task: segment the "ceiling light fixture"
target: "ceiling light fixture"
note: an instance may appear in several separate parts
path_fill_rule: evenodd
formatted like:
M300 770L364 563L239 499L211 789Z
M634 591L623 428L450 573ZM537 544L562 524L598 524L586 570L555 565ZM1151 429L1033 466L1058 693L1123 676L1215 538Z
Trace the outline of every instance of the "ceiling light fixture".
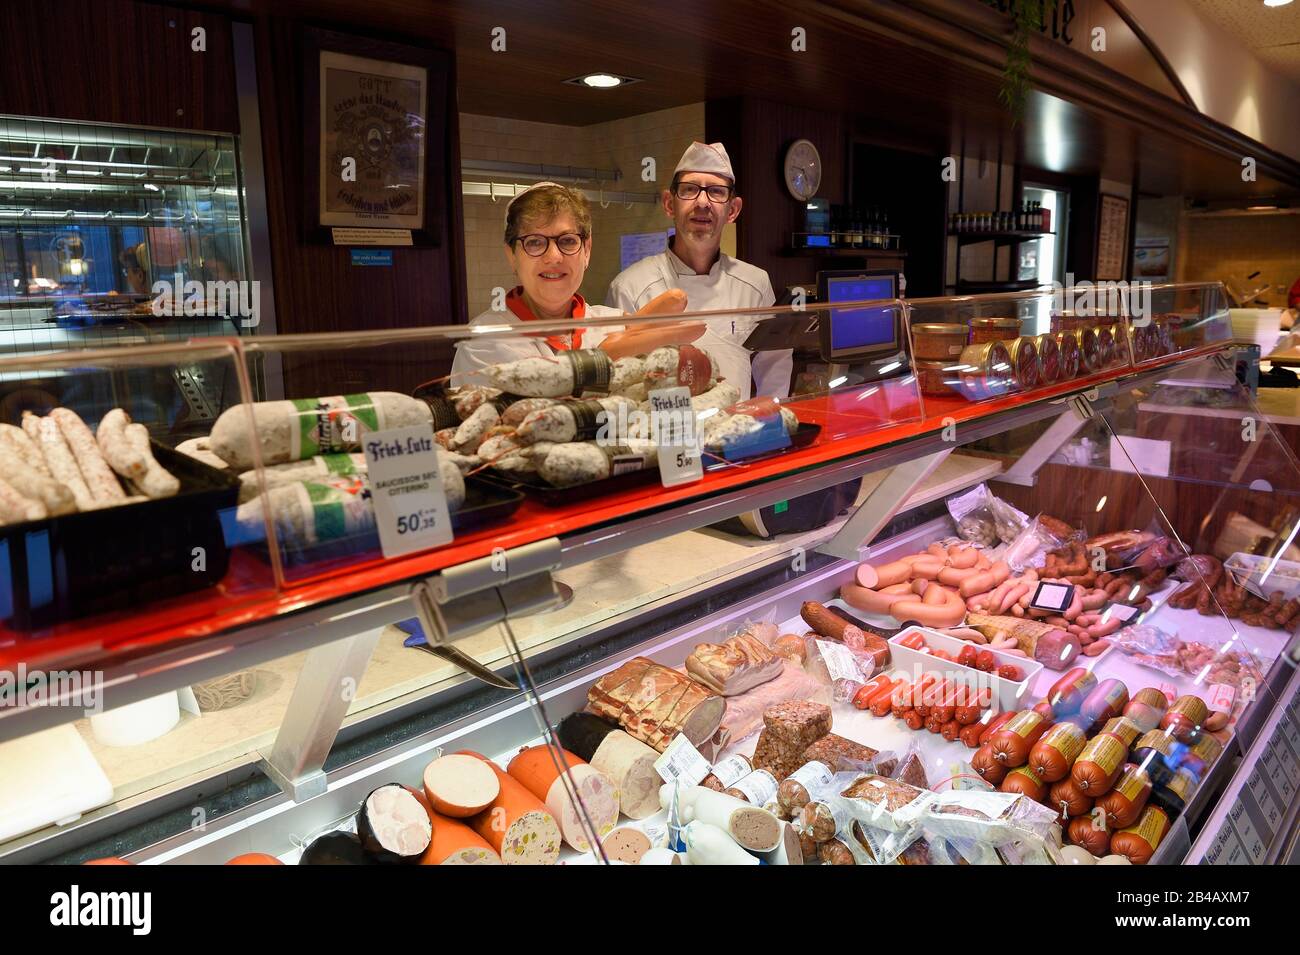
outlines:
M565 84L578 85L593 89L610 89L635 83L640 82L639 78L632 77L604 72L596 72L565 80Z
M1292 2L1292 0L1264 0L1264 5L1267 7L1278 7L1286 5Z

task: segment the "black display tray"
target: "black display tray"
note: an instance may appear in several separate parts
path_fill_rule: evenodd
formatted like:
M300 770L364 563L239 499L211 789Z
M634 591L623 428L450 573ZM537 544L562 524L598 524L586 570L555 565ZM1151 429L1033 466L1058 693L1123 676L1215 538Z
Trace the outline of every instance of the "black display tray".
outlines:
M154 442L151 449L159 464L179 479L181 490L173 496L0 527L0 579L7 585L0 595L0 617L19 630L39 629L100 612L133 608L158 599L203 589L220 581L228 570L229 552L222 530L221 511L235 509L239 486L238 477Z
M547 483L538 475L515 475L495 472L487 479L505 486L518 488L534 497L545 506L559 507L620 491L651 485L659 481L659 471L656 467L622 473L602 480L565 488L557 488ZM821 431L821 425L801 423L786 447L732 461L716 461L705 466L704 471L716 470L741 461L746 463L765 459L810 445Z
M462 507L450 515L453 531L457 534L467 533L506 519L512 515L524 501L524 495L517 490L493 481L470 477L465 479L466 499ZM333 561L355 561L358 556L372 553L376 558L382 555L378 532L374 530L303 547L286 546L282 557L286 566L297 567L309 564L317 565ZM265 554L265 543L261 549Z

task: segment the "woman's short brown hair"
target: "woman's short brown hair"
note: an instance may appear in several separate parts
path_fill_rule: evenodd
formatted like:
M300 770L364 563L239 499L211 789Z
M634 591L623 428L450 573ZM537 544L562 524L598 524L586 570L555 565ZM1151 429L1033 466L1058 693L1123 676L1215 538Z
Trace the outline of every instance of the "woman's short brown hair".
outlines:
M523 192L511 201L507 214L504 240L507 245L512 245L521 235L528 234L527 230L551 221L566 212L573 216L580 234L585 238L590 237L592 225L590 201L580 192L561 185L546 185Z

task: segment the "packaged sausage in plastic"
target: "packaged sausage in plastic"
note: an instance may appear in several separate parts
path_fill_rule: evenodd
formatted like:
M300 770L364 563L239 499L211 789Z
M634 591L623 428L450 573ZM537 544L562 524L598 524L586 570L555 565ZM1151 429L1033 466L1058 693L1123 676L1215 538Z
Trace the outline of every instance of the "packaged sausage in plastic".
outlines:
M998 555L1018 574L1028 568L1042 568L1047 561L1047 555L1063 546L1066 542L1062 540L1044 523L1036 517L1032 520L1027 522L1019 534L1007 544L1006 548Z
M1171 827L1171 821L1166 812L1158 806L1148 805L1139 817L1136 823L1117 832L1111 837L1110 848L1113 853L1124 856L1134 865L1142 865L1148 863Z
M1018 793L963 791L952 791L937 794L924 820L925 831L932 836L939 836L954 842L967 841L998 848L1021 840L1030 843L1054 840L1055 814L1052 810Z
M853 817L868 826L893 831L908 831L917 825L935 796L932 792L889 778L873 774L863 774L841 792L842 799L846 801Z

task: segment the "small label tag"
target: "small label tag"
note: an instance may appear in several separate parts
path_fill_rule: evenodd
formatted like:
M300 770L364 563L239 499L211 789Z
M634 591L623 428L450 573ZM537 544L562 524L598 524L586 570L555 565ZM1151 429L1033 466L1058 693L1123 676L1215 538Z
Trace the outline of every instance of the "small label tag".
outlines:
M657 457L663 487L672 487L701 480L703 476L702 461L699 445L695 414L691 401L690 389L684 385L652 390L648 395L651 412L651 434L659 449Z
M1110 618L1116 619L1122 622L1126 622L1131 619L1139 612L1137 608L1128 605L1120 604L1111 604L1105 611L1103 615L1103 619Z
M442 484L437 447L430 424L370 432L365 438L363 446L382 552L387 559L450 543L454 537L445 492Z
M846 647L840 644L823 640L816 640L817 644L832 680L842 679L860 682L865 682L864 677L852 652Z
M654 764L654 768L665 782L678 781L685 785L698 785L709 773L711 769L709 762L704 758L684 734L678 733Z
M1073 599L1075 589L1074 585L1041 582L1029 604L1030 608L1059 614L1069 608Z
M411 230L386 228L334 227L331 231L333 245L380 246L411 246L413 242Z
M1228 684L1213 684L1209 687L1206 697L1207 708L1211 711L1217 711L1231 713L1234 705L1236 692L1234 687Z
M1179 694L1177 687L1171 683L1167 682L1160 682L1158 688L1166 697L1170 703L1174 702L1177 698Z

